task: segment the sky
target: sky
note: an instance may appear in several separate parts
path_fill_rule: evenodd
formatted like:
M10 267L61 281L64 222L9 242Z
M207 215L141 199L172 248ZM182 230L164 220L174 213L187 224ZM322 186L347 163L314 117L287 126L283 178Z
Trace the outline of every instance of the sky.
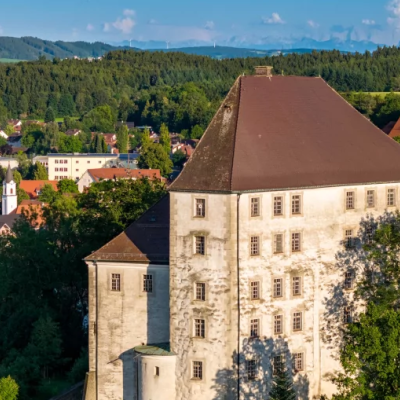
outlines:
M126 40L148 41L153 40L173 43L187 41L210 43L261 43L271 41L288 42L305 38L309 38L321 41L332 39L368 40L380 44L398 44L400 40L400 0L219 0L149 0L145 1L117 0L16 0L10 1L0 0L0 36L35 36L43 39L116 43Z

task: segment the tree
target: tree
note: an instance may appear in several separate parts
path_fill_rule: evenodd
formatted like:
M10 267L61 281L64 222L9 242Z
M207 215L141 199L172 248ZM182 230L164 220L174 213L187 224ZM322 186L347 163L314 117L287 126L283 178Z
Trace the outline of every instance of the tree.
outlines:
M168 155L170 154L171 150L171 142L169 134L168 127L163 123L161 126L160 131L160 135L159 142L160 144L164 149Z
M289 373L289 371L285 368L278 368L275 375L274 375L272 384L272 388L269 395L269 400L296 400L296 393L293 386L293 382L292 378Z
M204 132L204 130L198 125L196 125L192 128L191 133L191 138L194 139L200 139L202 136Z
M114 126L116 118L112 111L111 107L107 105L99 106L92 110L85 116L83 120L83 124L88 130L98 132L114 132Z
M55 120L55 114L52 107L48 107L46 111L44 120L46 123L50 122L54 122Z
M32 164L31 163L26 154L22 152L19 152L16 157L18 161L19 166L18 167L18 171L22 177L22 179L26 179L28 176L30 172Z
M177 150L174 154L173 152L172 159L173 165L179 168L181 168L185 162L187 157L186 158L186 154L181 150Z
M117 143L116 145L120 153L127 153L128 151L128 147L129 131L126 125L122 125L118 128L117 133Z
M4 130L5 133L9 136L13 134L14 132L15 134L15 130L13 125L7 124L7 125Z
M44 202L47 203L52 203L58 198L59 194L54 188L51 184L45 184L41 190L41 191L38 197L39 197L39 200Z
M70 193L79 193L78 188L75 182L71 179L65 179L58 181L57 186L58 190L61 194Z
M17 187L17 198L18 206L24 200L29 200L30 198L26 191L19 187Z
M19 391L19 387L15 380L9 376L7 377L0 378L0 400L17 400L18 398Z
M59 151L63 153L78 153L82 152L83 145L79 137L75 136L70 136L62 135L60 138L58 143Z
M166 154L163 148L160 144L151 143L144 146L142 146L141 153L139 157L138 162L139 168L152 169L159 169L162 176L166 177L169 176L172 171L172 162L170 159L168 154Z
M40 162L36 162L33 168L33 176L34 180L48 180L48 174L46 169Z

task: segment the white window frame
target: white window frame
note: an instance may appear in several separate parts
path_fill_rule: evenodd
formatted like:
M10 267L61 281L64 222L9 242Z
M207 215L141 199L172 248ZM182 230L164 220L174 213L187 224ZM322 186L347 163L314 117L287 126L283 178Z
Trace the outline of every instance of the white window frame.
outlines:
M272 201L272 211L273 217L283 217L285 213L284 206L284 196L282 195L274 195ZM278 207L276 207L276 199L279 198L281 199L280 209L281 207L281 213L279 214L276 213L276 211Z
M250 282L250 299L253 300L260 300L261 296L261 283L259 280L255 280Z
M273 254L283 254L284 252L284 233L277 233L273 234ZM281 249L282 250L278 251L278 245L277 247L278 241L278 237L281 237Z
M142 292L145 293L153 293L154 291L154 275L149 273L142 275Z
M293 353L293 370L296 372L300 372L304 371L305 365L304 360L305 362L304 352L295 352L297 353Z
M250 200L250 214L251 218L256 218L261 216L261 199L258 195L257 197L251 197Z
M352 211L356 209L356 191L354 190L346 190L345 193L345 210L348 211ZM347 195L351 193L352 193L352 197L351 202L350 204L350 196Z
M255 257L260 255L261 253L261 237L258 235L252 235L250 238L250 256Z
M291 202L290 206L291 216L301 216L302 214L302 195L298 193L295 193L291 195ZM298 212L294 212L294 198L297 197L296 202L298 201ZM297 205L296 208L297 210Z
M282 314L275 314L277 315L273 315L273 325L274 335L280 335L284 333L284 315ZM280 330L277 329L278 325L280 325Z
M386 207L396 207L397 203L397 193L396 188L392 187L388 187L386 190ZM393 193L393 204L389 204L389 193Z
M206 283L202 282L195 282L194 289L194 297L196 301L202 301L202 302L206 301ZM200 297L199 295L200 293Z
M303 280L301 276L293 276L291 280L292 288L292 296L295 297L299 297L303 295ZM296 280L298 283L297 287L296 285Z
M277 299L285 297L284 296L284 279L281 277L273 277L273 289L272 294L273 298L277 298ZM280 281L280 292L278 289L278 281ZM277 293L281 292L280 293L280 294Z
M204 318L194 318L193 321L193 337L196 338L200 339L204 339L206 334L206 322Z
M195 198L194 211L194 217L197 218L205 218L206 216L206 199L202 198Z
M195 235L194 238L194 254L199 255L205 255L206 243L206 237L203 235ZM198 244L198 240L199 238L199 242Z
M376 206L376 190L374 189L366 189L366 208L375 208ZM372 196L371 194L370 192L372 192ZM372 198L372 202L370 201Z
M302 238L302 232L298 231L294 231L296 232L291 232L291 252L293 253L297 253L302 252L303 247ZM295 246L296 241L298 241L298 246ZM294 238L294 235L298 235L298 238Z
M261 323L259 318L254 318L250 319L250 338L259 338L261 335L261 331L260 333L261 327Z
M252 380L256 380L258 376L258 360L254 358L252 359L250 359L246 360L246 368L247 380L251 381Z
M114 292L120 292L121 290L121 274L119 273L112 273L111 276L111 291Z
M295 332L299 332L303 331L303 325L304 319L303 312L298 310L292 312L292 331Z
M191 370L191 374L192 378L190 379L199 381L203 380L204 374L204 362L199 360L194 360L192 361Z

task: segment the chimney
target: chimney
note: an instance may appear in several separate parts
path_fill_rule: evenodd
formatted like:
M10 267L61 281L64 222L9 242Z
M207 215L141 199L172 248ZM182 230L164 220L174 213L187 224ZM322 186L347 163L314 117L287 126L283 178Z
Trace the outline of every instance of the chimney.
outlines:
M272 77L272 71L273 67L271 66L256 66L255 69L255 75L262 76Z

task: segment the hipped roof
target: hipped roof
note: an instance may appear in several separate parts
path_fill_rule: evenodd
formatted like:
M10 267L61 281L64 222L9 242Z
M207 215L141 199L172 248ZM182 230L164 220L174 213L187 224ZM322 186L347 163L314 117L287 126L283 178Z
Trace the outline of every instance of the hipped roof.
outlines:
M400 181L400 145L391 139L352 107L321 78L284 76L248 76L239 78L234 84L222 105L214 117L193 154L180 175L170 186L171 191L236 192L264 190L277 190Z

